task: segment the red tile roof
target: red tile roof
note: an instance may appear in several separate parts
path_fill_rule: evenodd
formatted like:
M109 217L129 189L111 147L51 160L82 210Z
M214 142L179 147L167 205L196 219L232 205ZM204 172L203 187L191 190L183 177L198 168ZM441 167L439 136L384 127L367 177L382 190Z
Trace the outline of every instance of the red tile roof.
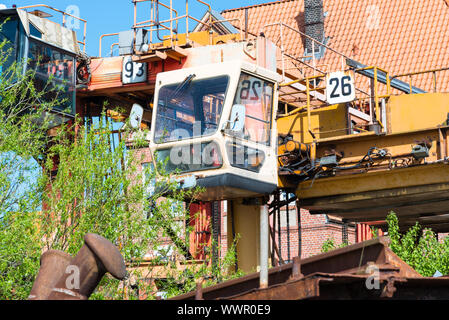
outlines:
M357 61L367 65L375 65L389 71L390 75L394 75L425 70L449 67L449 0L390 0L386 1L376 0L323 0L325 16L325 36L328 40L327 45ZM283 0L246 7L226 10L221 13L227 19L238 18L243 22L245 18L245 11L248 10L248 30L251 35L258 35L261 31L280 47L280 27L274 26L264 29L265 25L282 22L304 33L304 0ZM297 33L284 29L282 43L286 52L300 59L304 54L304 38ZM341 70L341 59L327 49L325 56L317 63L325 65L319 67L328 71ZM427 91L433 91L432 74L414 76L413 85ZM437 72L438 91L449 92L449 71ZM400 79L408 82L407 78ZM238 23L233 24L238 28Z

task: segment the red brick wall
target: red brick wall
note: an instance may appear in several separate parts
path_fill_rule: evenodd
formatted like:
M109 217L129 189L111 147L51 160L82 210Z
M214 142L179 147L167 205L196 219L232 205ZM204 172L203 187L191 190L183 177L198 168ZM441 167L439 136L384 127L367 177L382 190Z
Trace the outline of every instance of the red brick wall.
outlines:
M301 209L301 257L304 258L321 253L323 244L328 239L332 238L337 245L341 244L343 240L343 229L342 225L337 224L327 221L325 215L311 215L307 210ZM295 225L290 227L290 259L298 255L299 251L298 245L299 243L298 225ZM283 227L281 231L281 253L283 259L287 260L288 256L287 232L287 228ZM349 244L355 243L355 229L348 226L348 240ZM276 243L278 243L278 234L276 231ZM294 207L291 210L297 211Z
M343 226L332 222L328 222L325 215L311 215L307 210L301 209L302 239L302 257L304 258L321 253L322 247L325 241L332 238L337 246L342 244L343 240ZM355 228L348 227L348 243L353 245L356 241L356 235Z
M231 230L227 230L227 222L228 214L227 205L224 201L222 202L221 203L221 220L220 241L220 254L222 258L226 253L228 248L228 241L227 243L228 235L228 231L231 235L232 231Z

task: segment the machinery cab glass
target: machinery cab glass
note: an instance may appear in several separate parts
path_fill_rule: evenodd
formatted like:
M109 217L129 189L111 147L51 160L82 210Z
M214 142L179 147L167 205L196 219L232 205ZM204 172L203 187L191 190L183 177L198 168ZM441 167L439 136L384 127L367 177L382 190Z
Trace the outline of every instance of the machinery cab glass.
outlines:
M34 86L37 91L47 91L48 86L59 88L57 92L49 92L42 97L43 103L57 98L61 103L53 107L52 111L55 115L55 125L73 118L75 113L76 73L76 56L79 51L75 32L68 29L59 24L29 12L14 8L14 9L0 9L0 42L6 42L3 48L4 58L0 71L2 78L8 76L7 70L16 63L17 67L24 73L28 70L34 71ZM13 83L15 79L7 79Z
M200 197L204 201L257 196L271 193L277 186L277 162L277 142L275 117L277 102L277 74L258 66L241 61L232 61L172 71L158 74L156 81L155 99L150 143L152 152L159 160L167 160L166 168L168 172L179 173L186 187L201 186L207 190Z

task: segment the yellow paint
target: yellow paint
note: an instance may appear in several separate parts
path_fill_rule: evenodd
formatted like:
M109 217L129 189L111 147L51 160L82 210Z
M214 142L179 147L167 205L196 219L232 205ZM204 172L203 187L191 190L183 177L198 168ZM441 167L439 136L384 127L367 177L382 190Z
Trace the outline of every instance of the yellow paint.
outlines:
M219 35L216 33L211 34L207 31L201 31L199 32L188 33L188 40L192 41L201 46L214 45L222 43L225 43L229 41L241 41L241 34L235 34ZM187 41L187 35L186 33L176 35L173 41L173 45L182 46L186 45ZM164 41L160 44L154 44L155 47L159 47L161 46L166 47L170 47L172 43L169 36L164 36Z
M384 171L376 171L360 174L355 174L315 180L313 187L310 188L311 182L305 182L300 184L296 191L297 196L301 199L315 198L347 194L355 194L354 201L359 200L356 195L357 193L406 187L443 183L449 180L449 164L434 164Z
M344 135L347 131L347 118L346 105L342 104L337 105L333 105L310 111L310 126L317 139ZM279 134L292 134L294 140L305 143L311 143L314 139L308 131L308 121L307 112L302 112L286 117L281 118L277 120L278 130Z
M345 105L338 105L312 110L309 119L306 111L285 117L279 118L277 122L279 134L291 134L296 141L309 144L312 148L316 142L316 156L319 159L333 150L344 156L340 161L340 166L349 166L356 163L365 156L370 148L386 149L394 159L407 158L411 159L412 147L422 141L429 141L431 145L426 162L438 161L448 155L449 147L447 136L447 122L449 110L449 93L428 93L422 94L391 96L387 101L386 110L386 123L387 133L377 135L373 132L347 135L347 111ZM326 199L343 195L348 203L363 201L363 197L372 192L372 200L381 201L374 193L394 189L424 188L428 186L449 182L449 165L440 163L427 165L422 160L414 163L421 165L405 168L388 169L389 157L375 163L375 167L368 170L339 171L334 177L316 179L312 185L311 181L303 182L297 186L296 193L300 199L311 201L318 207L325 206ZM279 176L279 183L280 187L291 186L292 181L283 176ZM316 137L315 140L308 132L309 120L310 126ZM285 152L285 146L281 146L278 150L280 154ZM408 195L406 190L403 196ZM379 169L378 165L384 166Z
M241 40L241 35L239 34L233 34L221 35L213 34L212 39L212 44L214 45L224 43L226 43L230 41L234 41L237 42Z
M234 200L229 202L229 205L233 207L229 210L227 221L228 241L228 248L232 245L233 241L232 234L232 215L234 218L234 223L236 238L238 238L237 251L238 267L245 272L252 272L256 271L259 264L259 252L260 240L259 236L260 228L260 206L256 205L243 205L240 200ZM232 209L233 215L231 212Z
M397 156L406 157L410 154L413 145L419 141L431 139L432 143L427 161L439 160L438 146L437 142L439 138L438 129L432 130L418 131L399 134L380 135L370 134L361 134L330 139L323 141L318 141L317 157L322 157L328 148L333 148L344 156L340 161L340 165L349 165L358 162L368 151L372 147L376 147L380 149L387 149L393 157Z
M387 106L387 116L389 127L389 132L394 133L430 128L439 126L446 122L449 111L449 93L427 93L425 94L401 95L391 97Z
M449 111L449 93L427 93L422 94L391 96L387 104L387 123L388 133L402 133L406 132L432 128L443 125L447 119ZM347 112L345 104L341 104L317 109L311 111L310 120L310 126L318 141L319 142L329 142L345 138L349 140L365 135L372 135L375 133L371 132L357 134L347 135L347 131L349 126L347 122ZM292 134L294 140L305 143L309 143L313 142L313 138L308 132L308 126L307 111L278 119L277 123L279 134Z

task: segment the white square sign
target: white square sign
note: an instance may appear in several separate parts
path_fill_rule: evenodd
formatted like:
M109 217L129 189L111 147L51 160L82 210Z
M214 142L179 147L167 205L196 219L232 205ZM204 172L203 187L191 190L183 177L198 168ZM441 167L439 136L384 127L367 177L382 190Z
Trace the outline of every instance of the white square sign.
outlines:
M326 98L329 105L336 104L344 103L352 101L356 99L354 82L351 75L345 73L341 71L337 71L329 74L326 79Z

